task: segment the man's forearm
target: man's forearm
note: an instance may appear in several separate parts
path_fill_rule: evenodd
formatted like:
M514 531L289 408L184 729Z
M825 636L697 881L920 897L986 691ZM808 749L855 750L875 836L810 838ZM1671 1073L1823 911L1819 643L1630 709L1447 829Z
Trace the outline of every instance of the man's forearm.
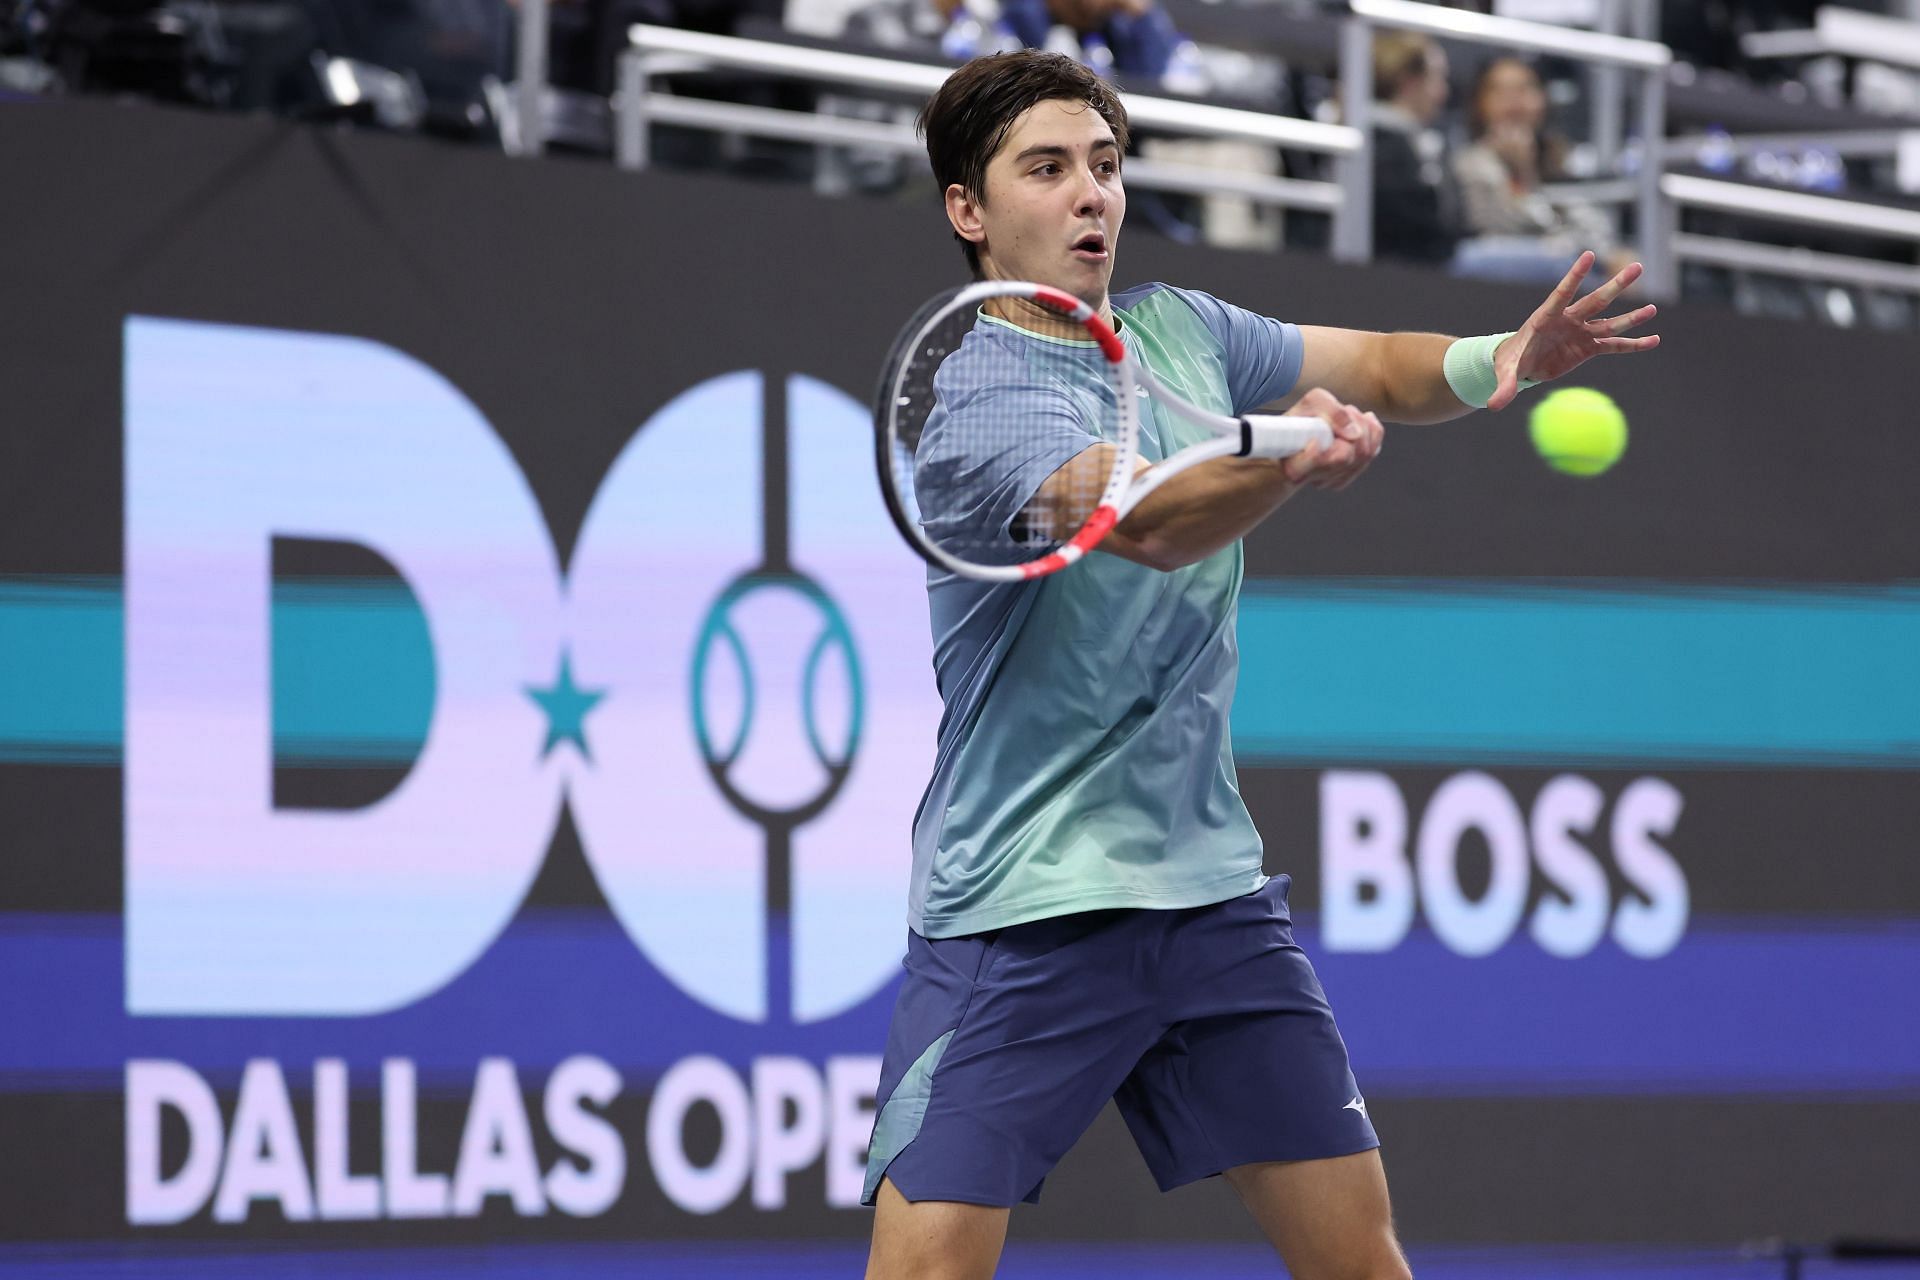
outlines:
M1455 419L1473 411L1473 406L1463 403L1448 382L1444 367L1445 355L1455 339L1445 335L1406 332L1379 335L1374 350L1374 378L1380 402L1370 406L1382 419L1411 424L1435 423Z
M1279 459L1223 458L1204 463L1169 479L1136 507L1100 545L1099 549L1164 571L1198 562L1241 538L1291 496L1300 487L1287 479Z

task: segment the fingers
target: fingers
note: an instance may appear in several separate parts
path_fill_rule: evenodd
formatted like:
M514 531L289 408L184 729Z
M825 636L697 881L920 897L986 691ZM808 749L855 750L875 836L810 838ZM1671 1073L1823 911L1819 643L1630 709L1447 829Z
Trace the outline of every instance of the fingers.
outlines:
M1660 337L1656 335L1647 335L1642 337L1634 338L1611 337L1596 340L1595 345L1602 354L1628 354L1652 350L1660 345Z
M1378 457L1384 446L1384 425L1375 413L1368 412L1362 415L1367 428L1367 447L1362 451L1369 462Z
M1567 314L1575 319L1584 321L1602 312L1627 288L1640 278L1644 271L1643 264L1632 262L1584 298L1571 304L1567 309ZM1591 253L1582 256L1591 259Z
M1535 347L1540 341L1536 318L1520 333L1499 344L1492 355L1497 386L1483 407L1497 412L1505 407L1518 395L1521 364L1529 359Z
M1307 477L1323 467L1343 465L1348 461L1341 425L1347 407L1324 388L1312 388L1287 410L1287 414L1317 417L1328 424L1333 439L1325 445L1315 443L1284 461L1282 471L1291 482L1304 483Z
M1591 251L1586 251L1578 258L1560 282L1549 295L1542 309L1550 311L1561 311L1574 302L1580 285L1594 264L1595 256Z
M1335 490L1344 489L1366 469L1379 454L1384 444L1384 426L1372 412L1363 413L1349 406L1348 425L1352 433L1346 438L1352 449L1353 461L1325 486Z
M1485 408L1496 412L1505 408L1518 395L1518 379L1515 367L1500 371L1498 384L1495 391L1486 403Z
M1588 331L1598 336L1617 336L1650 320L1657 314L1657 307L1649 304L1628 313L1608 318L1592 320L1587 323Z
M1644 270L1638 262L1629 264L1586 297L1563 308L1558 314L1546 314L1546 307L1529 320L1520 340L1526 349L1510 368L1495 357L1500 382L1485 406L1495 411L1506 407L1517 395L1520 376L1541 382L1559 377L1598 354L1620 354L1650 350L1658 345L1657 334L1628 339L1624 334L1652 320L1659 311L1650 303L1613 317L1601 314L1622 292L1640 278ZM1576 281L1591 255L1585 253L1566 279Z
M1338 490L1347 486L1377 457L1384 443L1384 428L1376 415L1342 403L1324 391L1316 389L1296 403L1291 412L1312 414L1327 422L1334 438L1325 445L1315 443L1283 462L1283 473L1293 483Z
M1307 483L1309 478L1317 472L1332 451L1338 447L1337 442L1324 445L1314 440L1298 452L1282 460L1281 467L1282 473L1288 481L1296 485Z

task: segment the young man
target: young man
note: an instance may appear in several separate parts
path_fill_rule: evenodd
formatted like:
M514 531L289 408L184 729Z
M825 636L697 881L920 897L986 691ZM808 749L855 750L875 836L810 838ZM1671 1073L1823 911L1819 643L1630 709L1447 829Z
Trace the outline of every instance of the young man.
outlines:
M1651 349L1658 339L1621 337L1654 309L1600 319L1637 265L1575 302L1587 255L1517 333L1466 339L1292 326L1160 284L1107 295L1124 214L1125 111L1111 88L1063 56L1024 52L979 59L955 72L921 116L948 217L977 276L1048 282L1094 304L1173 390L1227 413L1279 402L1329 422L1335 440L1282 461L1225 458L1176 476L1132 512L1081 566L1031 584L987 585L936 572L929 577L938 684L946 704L934 775L916 821L906 975L889 1036L867 1178L867 1202L877 1205L869 1277L979 1277L993 1273L1013 1203L1037 1197L1043 1177L1113 1097L1163 1189L1219 1173L1236 1191L1298 1280L1404 1279L1376 1137L1324 995L1291 934L1284 877L1263 876L1260 843L1235 784L1227 724L1238 661L1233 620L1243 566L1239 539L1301 487L1344 488L1379 454L1383 419L1429 423L1508 403L1526 383L1558 376L1597 354ZM980 497L969 508L987 529L1014 531L1023 514L1087 506L1077 473L1106 471L1097 425L1077 419L1078 377L1098 378L1096 352L1075 354L1046 316L1019 302L992 309L942 368L921 451L952 450ZM1013 457L968 454L967 414L1004 411L1048 416L1048 446ZM1143 402L1143 450L1150 460L1179 445L1178 428ZM1311 671L1341 659L1257 654Z

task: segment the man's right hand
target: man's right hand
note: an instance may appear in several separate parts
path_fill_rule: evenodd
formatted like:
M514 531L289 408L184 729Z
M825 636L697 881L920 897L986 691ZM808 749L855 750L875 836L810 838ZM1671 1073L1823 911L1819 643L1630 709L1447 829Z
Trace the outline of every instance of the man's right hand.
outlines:
M1380 454L1385 430L1376 415L1343 403L1326 390L1315 387L1285 411L1290 415L1319 417L1329 425L1334 439L1326 447L1316 443L1283 461L1282 470L1288 480L1299 485L1336 490L1345 488Z

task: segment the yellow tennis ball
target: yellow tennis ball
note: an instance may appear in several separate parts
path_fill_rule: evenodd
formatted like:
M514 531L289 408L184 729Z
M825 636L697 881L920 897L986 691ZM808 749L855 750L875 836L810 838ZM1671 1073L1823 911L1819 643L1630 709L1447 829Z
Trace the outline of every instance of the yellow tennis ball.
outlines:
M1529 431L1534 446L1545 461L1556 470L1576 476L1595 476L1607 470L1623 455L1629 438L1625 416L1609 396L1592 388L1570 387L1554 390L1536 403L1529 416Z

